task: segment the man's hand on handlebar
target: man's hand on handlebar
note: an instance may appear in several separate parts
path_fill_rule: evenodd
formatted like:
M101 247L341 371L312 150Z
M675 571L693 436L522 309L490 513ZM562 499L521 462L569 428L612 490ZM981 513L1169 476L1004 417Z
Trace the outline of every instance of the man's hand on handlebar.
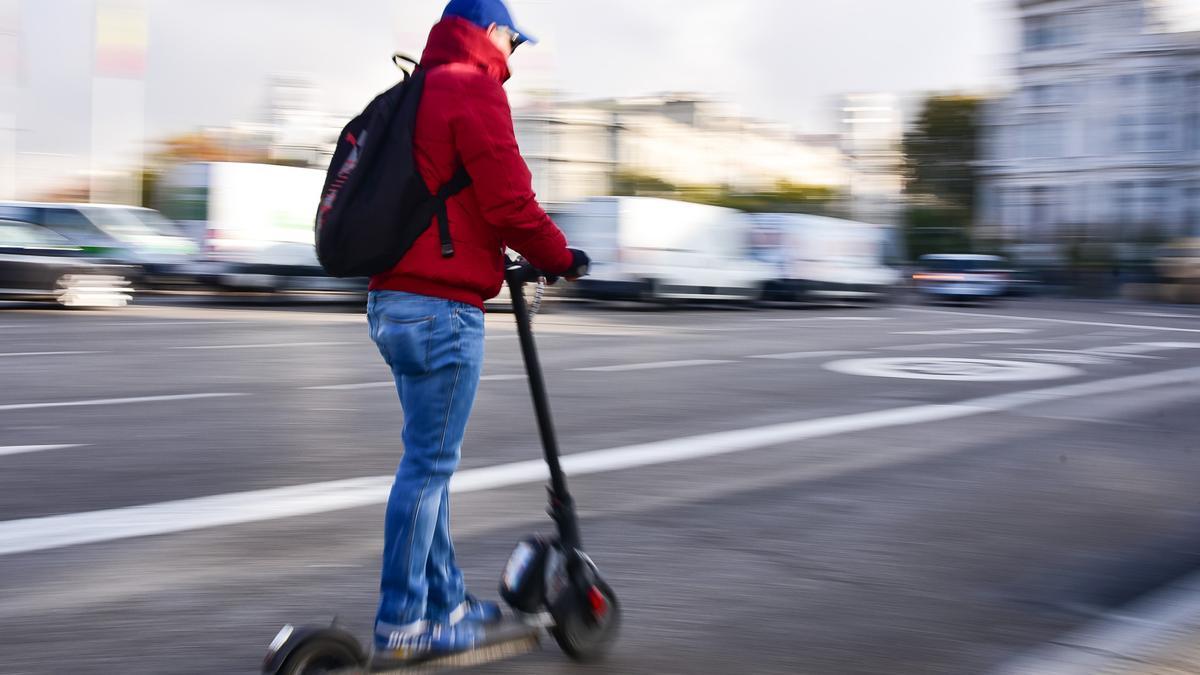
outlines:
M572 266L559 275L553 275L547 274L533 267L524 258L509 262L507 278L522 283L527 283L535 281L541 277L545 277L547 285L553 285L561 277L573 282L587 275L590 264L590 260L585 252L575 249L569 249L573 257Z
M569 249L573 256L573 261L571 267L561 275L569 281L574 282L588 274L591 261L584 251L576 249Z

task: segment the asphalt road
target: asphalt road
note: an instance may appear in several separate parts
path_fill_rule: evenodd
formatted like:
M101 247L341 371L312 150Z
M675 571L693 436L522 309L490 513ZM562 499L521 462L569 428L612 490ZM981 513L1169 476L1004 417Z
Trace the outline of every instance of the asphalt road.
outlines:
M982 673L1200 565L1200 310L1111 303L1036 300L983 307L891 306L865 308L637 311L578 306L539 317L537 328L561 439L570 460L588 548L625 603L626 629L608 664L584 668L570 663L553 647L484 670L505 673ZM163 306L112 312L0 311L0 673L252 673L280 624L342 618L365 633L372 617L386 484L399 458L401 414L361 314L329 307ZM458 555L477 594L494 597L499 571L514 542L532 530L546 530L535 430L510 315L490 314L487 367L466 445L453 513Z

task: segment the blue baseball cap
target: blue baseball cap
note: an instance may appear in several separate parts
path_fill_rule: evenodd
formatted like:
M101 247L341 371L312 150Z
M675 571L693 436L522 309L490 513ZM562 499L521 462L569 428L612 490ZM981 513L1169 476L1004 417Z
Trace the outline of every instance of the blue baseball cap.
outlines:
M536 44L538 40L522 29L517 27L510 11L503 0L450 0L443 13L443 17L454 16L467 20L485 29L494 24L510 29L517 35L516 44L529 43Z

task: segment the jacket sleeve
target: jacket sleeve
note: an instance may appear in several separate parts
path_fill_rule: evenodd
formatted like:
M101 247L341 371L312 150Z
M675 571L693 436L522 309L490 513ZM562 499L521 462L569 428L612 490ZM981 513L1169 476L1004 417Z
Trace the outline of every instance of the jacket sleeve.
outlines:
M456 148L473 182L474 192L485 219L497 229L505 245L515 250L536 267L552 274L559 274L571 268L573 257L567 246L566 238L538 203L532 188L532 176L518 149L510 107L502 85L481 73L464 81L463 102L453 127Z

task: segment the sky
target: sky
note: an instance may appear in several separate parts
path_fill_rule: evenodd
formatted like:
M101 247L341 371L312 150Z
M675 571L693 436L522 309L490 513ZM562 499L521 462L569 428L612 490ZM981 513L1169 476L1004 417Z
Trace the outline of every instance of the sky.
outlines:
M746 115L789 124L802 133L834 130L834 102L839 94L860 91L907 92L994 89L1002 86L1015 37L1007 0L510 0L518 24L541 39L538 45L519 49L512 62L511 96L518 105L530 90L554 89L575 97L596 98L687 90L722 97ZM116 88L120 102L98 104L97 134L109 127L127 129L131 119L144 124L148 138L258 118L265 103L267 78L275 74L304 75L318 88L323 108L351 113L396 80L389 56L396 50L417 54L445 4L443 0L104 0L110 2L144 2L148 9L148 54L143 102L134 90ZM0 0L18 7L23 89L16 100L19 152L76 157L91 152L93 101L90 74L95 0Z

